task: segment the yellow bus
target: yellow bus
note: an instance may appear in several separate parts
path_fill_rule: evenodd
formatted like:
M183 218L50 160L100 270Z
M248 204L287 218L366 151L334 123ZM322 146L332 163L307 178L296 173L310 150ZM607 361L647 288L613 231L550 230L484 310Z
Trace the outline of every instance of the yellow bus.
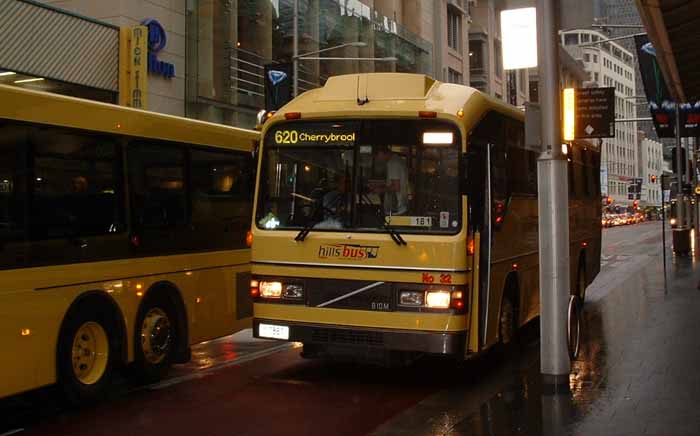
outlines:
M91 400L103 393L115 368L129 363L147 381L162 376L171 363L189 360L190 345L249 327L253 310L248 291L250 279L250 250L245 242L250 223L255 169L251 151L260 136L257 132L13 87L0 86L0 293L0 398L58 382L71 402Z
M324 87L302 94L271 117L263 126L253 230L251 294L254 298L254 336L304 343L304 355L346 353L397 355L427 353L466 358L499 343L509 343L518 328L539 315L537 165L538 152L525 146L522 112L467 86L442 83L420 74L372 73L331 77ZM599 152L585 143L573 145L569 153L572 295L582 299L587 286L599 272L601 225L600 217Z

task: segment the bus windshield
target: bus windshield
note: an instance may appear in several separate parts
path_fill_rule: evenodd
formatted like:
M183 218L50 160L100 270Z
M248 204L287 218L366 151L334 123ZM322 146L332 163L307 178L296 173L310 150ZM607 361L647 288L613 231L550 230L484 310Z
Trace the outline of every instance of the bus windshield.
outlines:
M299 229L383 232L387 226L403 233L424 233L455 234L461 229L461 205L459 191L459 130L450 123L434 120L357 120L359 121L289 122L274 126L268 132L265 140L256 221L259 228L288 230Z

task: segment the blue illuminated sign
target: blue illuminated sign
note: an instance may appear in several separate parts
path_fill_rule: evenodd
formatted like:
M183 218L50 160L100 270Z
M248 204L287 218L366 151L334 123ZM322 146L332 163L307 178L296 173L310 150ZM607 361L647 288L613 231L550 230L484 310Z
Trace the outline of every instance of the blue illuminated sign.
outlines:
M160 23L154 19L146 19L141 24L148 27L148 72L161 75L167 78L171 78L175 76L175 68L174 64L162 61L157 58L157 53L165 48L167 41L166 32Z

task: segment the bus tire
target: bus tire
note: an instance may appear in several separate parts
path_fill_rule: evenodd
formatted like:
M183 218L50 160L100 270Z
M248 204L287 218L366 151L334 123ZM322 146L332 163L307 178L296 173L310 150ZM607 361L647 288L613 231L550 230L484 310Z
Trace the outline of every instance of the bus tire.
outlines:
M586 287L586 279L585 262L583 257L579 263L577 275L576 290L573 295L578 296L580 300L579 303L582 307L585 302Z
M571 295L568 308L567 331L567 344L570 360L572 361L576 360L579 354L581 341L582 319L582 312L581 301L579 297L575 295Z
M132 367L137 378L143 383L152 383L162 379L168 371L173 361L178 341L177 335L178 329L177 312L173 303L166 293L157 292L147 296L139 309L135 332L135 360Z
M514 342L516 338L517 328L518 310L515 297L515 292L512 287L508 287L503 296L499 313L499 341L500 345L505 347L508 346Z
M94 300L82 303L75 307L69 314L64 322L59 335L57 351L57 379L59 387L68 403L74 406L85 404L101 399L107 391L111 383L115 359L118 355L115 337L115 323L110 308Z

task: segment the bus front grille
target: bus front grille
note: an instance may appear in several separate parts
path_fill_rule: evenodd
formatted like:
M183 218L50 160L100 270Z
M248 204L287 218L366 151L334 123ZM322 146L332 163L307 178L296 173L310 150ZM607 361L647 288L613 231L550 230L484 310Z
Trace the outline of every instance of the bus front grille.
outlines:
M378 346L384 346L384 340L382 332L356 330L338 329L313 328L311 338L314 343L344 344L353 345Z

